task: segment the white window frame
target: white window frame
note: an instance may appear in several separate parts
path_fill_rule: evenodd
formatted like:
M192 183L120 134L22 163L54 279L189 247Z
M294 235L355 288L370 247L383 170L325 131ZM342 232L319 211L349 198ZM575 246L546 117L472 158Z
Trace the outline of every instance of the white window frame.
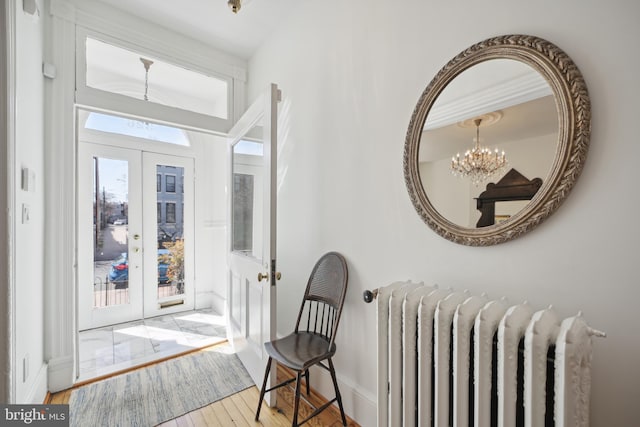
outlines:
M93 30L78 26L76 34L76 105L96 109L110 111L116 111L121 115L149 118L166 124L192 128L217 133L226 133L233 124L234 114L234 78L204 67L194 63L171 57L149 46L143 46L116 38ZM114 46L148 55L173 65L216 78L227 82L227 115L226 119L147 101L90 87L86 83L86 41L88 37Z
M177 222L177 203L172 201L169 201L164 203L165 207L165 219L164 223L169 224L176 224ZM169 222L169 206L173 204L173 211L172 216L173 214L173 220Z
M165 193L174 194L178 194L177 190L178 186L177 174L164 173L165 181L165 187L164 191ZM167 178L169 177L173 177L174 181L173 186L173 191L169 191L168 188L168 183Z

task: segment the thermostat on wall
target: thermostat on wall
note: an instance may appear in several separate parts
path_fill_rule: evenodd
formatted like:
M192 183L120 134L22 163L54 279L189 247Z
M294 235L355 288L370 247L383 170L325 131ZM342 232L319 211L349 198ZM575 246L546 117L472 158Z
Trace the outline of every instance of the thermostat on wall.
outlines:
M21 185L22 190L27 191L31 191L31 192L35 191L35 180L36 178L35 171L25 167L26 168L22 168Z
M23 0L23 8L24 12L29 13L27 14L39 16L40 14L39 8L37 0Z

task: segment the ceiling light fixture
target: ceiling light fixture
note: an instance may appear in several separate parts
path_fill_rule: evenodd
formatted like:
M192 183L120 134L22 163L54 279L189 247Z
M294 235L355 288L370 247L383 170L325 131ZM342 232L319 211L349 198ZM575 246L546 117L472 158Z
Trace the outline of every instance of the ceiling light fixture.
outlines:
M479 129L482 119L478 118L473 121L476 127L476 135L474 147L466 152L462 158L459 153L452 158L451 167L453 175L469 178L474 185L478 186L504 169L507 163L504 151L500 153L496 147L494 153L489 149L480 145Z
M140 57L140 61L143 63L145 70L145 79L144 100L148 102L148 76L150 67L153 63L153 61L145 58Z
M241 0L228 0L228 5L232 12L237 14L238 12L241 8Z

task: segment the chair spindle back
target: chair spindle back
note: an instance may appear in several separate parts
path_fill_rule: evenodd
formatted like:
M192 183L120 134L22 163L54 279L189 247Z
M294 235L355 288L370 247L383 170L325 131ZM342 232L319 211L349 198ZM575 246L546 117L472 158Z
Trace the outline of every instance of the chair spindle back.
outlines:
M344 257L336 252L329 252L321 257L315 265L308 282L296 325L295 332L304 331L317 334L326 338L332 345L339 321L346 293L348 278L347 266Z

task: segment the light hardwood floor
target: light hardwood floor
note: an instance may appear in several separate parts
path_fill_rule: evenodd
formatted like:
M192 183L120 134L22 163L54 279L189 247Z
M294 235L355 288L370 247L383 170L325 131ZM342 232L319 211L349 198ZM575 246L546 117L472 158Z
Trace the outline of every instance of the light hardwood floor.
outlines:
M254 386L243 391L159 425L165 427L204 426L211 427L250 426L263 426L267 427L276 426L291 426L293 407L293 389L288 387L278 389L278 404L276 408L269 408L263 403L259 422L254 421L255 411L259 397L259 389ZM332 406L308 422L305 426L327 427L342 426L338 407ZM72 390L70 389L52 395L48 402L54 404L67 404ZM312 413L312 409L301 399L299 415L299 420L302 420ZM309 399L313 404L318 406L327 401L311 388L311 395ZM293 377L292 372L278 366L278 379ZM358 427L359 425L347 417L348 427Z

